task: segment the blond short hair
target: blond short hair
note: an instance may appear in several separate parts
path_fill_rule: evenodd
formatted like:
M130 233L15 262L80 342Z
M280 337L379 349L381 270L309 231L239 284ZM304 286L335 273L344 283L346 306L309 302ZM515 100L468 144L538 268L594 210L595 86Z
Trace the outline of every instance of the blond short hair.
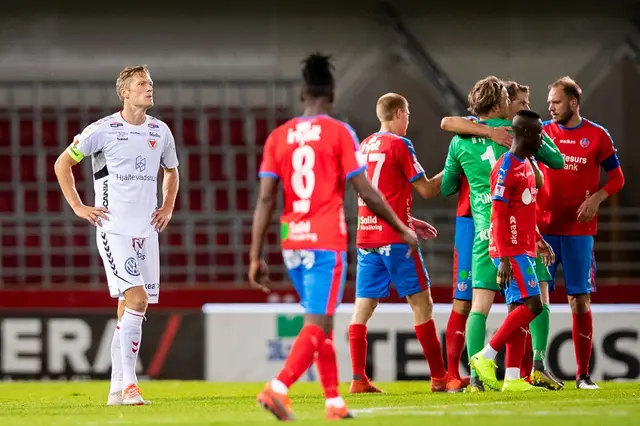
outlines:
M130 80L133 76L141 73L150 74L147 64L142 65L134 66L124 68L120 73L116 81L116 89L118 97L120 101L124 100L122 93L128 86Z
M390 121L394 118L397 110L404 110L408 108L408 101L402 96L398 94L394 93L387 93L379 98L376 105L376 113L378 118L381 122Z
M569 76L565 76L560 78L553 83L547 88L551 89L557 87L562 88L566 96L574 98L577 100L578 105L580 104L582 93L580 86Z
M468 111L477 116L488 114L496 106L502 102L502 90L505 86L503 81L494 76L489 76L475 83L468 95L468 100L469 106Z

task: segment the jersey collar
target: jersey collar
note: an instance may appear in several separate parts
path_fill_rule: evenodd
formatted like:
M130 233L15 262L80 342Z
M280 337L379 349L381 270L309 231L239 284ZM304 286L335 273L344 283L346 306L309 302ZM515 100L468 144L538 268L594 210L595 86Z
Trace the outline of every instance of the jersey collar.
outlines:
M580 122L580 123L573 127L566 127L558 123L558 127L564 130L573 130L577 129L582 126L585 122L585 120L583 117Z

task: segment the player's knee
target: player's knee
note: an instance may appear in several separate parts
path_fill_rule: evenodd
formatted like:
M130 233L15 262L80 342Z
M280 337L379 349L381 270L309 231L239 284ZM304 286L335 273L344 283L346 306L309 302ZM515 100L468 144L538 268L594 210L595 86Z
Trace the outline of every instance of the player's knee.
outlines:
M454 299L453 302L452 310L458 314L465 316L468 316L471 310L472 305L471 301Z
M491 290L483 289L473 289L473 297L471 311L483 313L484 315L488 315L494 300L495 296L495 292Z
M146 312L147 307L148 303L148 296L144 287L145 286L137 286L129 289L124 293L125 297L125 306L137 312Z
M540 296L535 296L533 297L529 297L526 301L525 303L527 307L533 314L537 316L538 315L543 312L543 307L542 300Z
M420 324L431 320L433 313L433 301L429 291L425 290L407 297L407 300L412 309L414 313L415 324Z
M351 324L362 324L366 325L369 320L372 316L378 304L378 299L364 298L356 298L354 312L352 318Z
M305 314L305 325L313 325L317 326L322 329L325 336L329 336L333 330L334 321L333 320L333 316L316 314Z
M590 310L590 299L588 294L569 296L569 303L572 313L578 315L586 313Z

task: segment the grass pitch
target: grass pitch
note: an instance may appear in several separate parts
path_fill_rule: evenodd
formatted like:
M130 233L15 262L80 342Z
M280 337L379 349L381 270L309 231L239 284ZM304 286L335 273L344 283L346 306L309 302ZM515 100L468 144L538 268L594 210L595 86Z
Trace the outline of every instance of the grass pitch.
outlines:
M46 426L153 425L240 425L275 424L276 419L255 404L255 396L262 389L263 383L217 383L174 381L141 382L144 396L152 401L152 405L140 407L105 407L108 382L58 382L0 383L0 425ZM369 395L347 395L347 385L341 385L349 406L357 417L353 422L364 425L391 425L395 426L435 424L439 426L464 424L476 426L528 425L561 426L579 425L620 426L640 424L640 383L601 383L601 391L577 391L573 382L567 383L566 391L529 394L512 394L493 392L481 394L431 394L427 382L378 383L388 393ZM324 403L319 383L298 383L291 390L294 411L299 421L308 425L324 424Z

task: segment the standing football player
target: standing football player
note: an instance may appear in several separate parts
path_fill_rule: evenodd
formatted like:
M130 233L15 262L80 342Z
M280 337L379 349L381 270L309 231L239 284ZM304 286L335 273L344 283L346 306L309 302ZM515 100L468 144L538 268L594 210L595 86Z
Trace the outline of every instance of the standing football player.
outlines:
M556 253L556 262L548 268L554 279L558 264L562 264L567 295L573 318L572 334L577 363L576 384L578 389L591 390L600 389L589 377L589 364L592 350L593 320L590 307L591 293L596 291L595 275L596 269L594 254L594 236L597 232L597 212L601 203L624 187L624 177L612 139L606 128L580 116L580 107L582 92L577 83L568 77L562 77L549 86L548 103L552 120L544 123L543 129L555 142L565 158L565 167L560 170L552 170L542 166L545 182L539 198L540 232ZM600 188L600 168L607 172L607 183ZM555 284L552 278L549 289L553 291Z
M497 281L503 289L510 313L485 348L470 358L470 365L487 387L498 391L494 360L498 350L507 345L505 380L502 391L525 391L546 389L533 386L520 377L520 367L524 353L525 334L521 332L543 309L539 286L535 271L537 244L542 238L538 232L536 222L536 197L539 184L531 156L542 146L542 123L538 114L528 110L521 110L513 120L514 140L510 151L502 155L491 171L492 204L489 253L493 261L498 267ZM545 263L552 262L553 254L549 246L540 251Z
M407 246L393 229L378 219L363 201L359 199L357 242L358 256L355 310L348 330L353 378L350 389L350 393L381 392L370 381L365 372L367 349L367 325L380 299L388 297L392 281L400 297L406 298L414 313L414 329L430 369L432 392L444 391L447 382L441 346L432 316L433 304L429 288L429 277L420 251L416 251L411 258L406 258ZM405 137L409 121L409 104L403 96L389 92L378 99L376 113L381 124L380 130L363 141L361 151L367 158L367 174L374 188L378 189L404 223L413 228L427 228L430 232L429 237L435 237L435 228L411 217L413 188L425 199L432 198L440 192L442 173L428 180L416 156L412 142Z
M283 368L275 379L269 381L257 398L258 402L280 420L292 420L293 416L287 394L289 389L312 364L315 359L325 396L325 415L328 420L338 420L352 417L338 391L338 371L333 338L333 318L342 297L347 267L346 253L348 236L343 201L346 181L350 181L374 214L389 224L408 247L407 256L418 247L417 235L398 218L376 189L372 187L365 174L366 164L359 152L359 142L352 128L344 122L328 117L333 105L335 84L333 69L328 56L313 54L304 60L301 100L304 107L303 115L292 119L274 130L267 139L260 171L260 189L252 227L252 241L250 254L249 283L253 288L268 292L267 268L262 256L264 239L276 206L278 182L282 181L284 196L284 210L280 218L283 256L291 280L300 298L305 311L304 325L292 346Z
M469 182L471 194L471 205L475 231L472 256L472 306L467 323L466 336L467 350L470 357L480 350L485 343L486 321L496 294L500 289L496 281L497 270L489 255L489 230L491 207L489 180L490 173L497 160L507 149L493 140L481 137L471 137L456 135L452 140L445 165L441 190L443 195L448 196L458 192L460 176L463 172ZM490 127L499 127L510 126L511 122L507 120L510 101L504 82L492 75L477 82L469 93L470 112ZM553 144L544 140L535 156L549 165L563 164L562 156ZM471 384L471 392L481 392L485 389L477 376L472 371ZM540 246L547 245L541 240Z
M159 286L159 256L158 233L163 231L171 219L179 186L178 163L173 135L166 124L146 113L153 105L153 82L146 64L123 69L116 82L117 94L123 104L122 110L89 125L58 158L55 164L55 173L66 200L77 216L96 226L98 251L104 263L110 295L119 299L117 311L118 323L114 332L111 349L112 361L111 385L107 405L142 405L148 402L142 398L136 375L136 361L141 348L142 326L148 304L158 304ZM72 168L88 155L92 157L95 198L95 206L83 204L76 189ZM163 171L163 205L157 209L157 177L160 167Z
M543 303L543 311L530 325L530 332L526 328L525 354L521 368L521 375L535 385L545 387L551 390L558 390L564 388L564 383L553 375L546 367L545 359L550 327L549 288L548 284L551 280L551 274L539 255L536 259L536 275L539 281ZM460 134L470 134L480 136L495 134L492 138L504 146L510 147L512 140L512 135L503 128L498 129L461 117L444 117L441 126L445 130ZM512 120L520 110L530 110L529 87L513 81L504 81L510 100L508 119ZM458 306L470 309L471 301L464 303L465 292L457 288L452 313L449 322L453 327L447 327L447 353L449 354L450 340L452 354L458 354L462 349L458 342L460 338L454 333L461 328L461 322L456 314ZM457 267L465 266L465 254L466 241L463 230L466 225L463 218L456 218L456 241ZM565 165L561 157L555 162L549 163L551 168L560 169ZM466 288L466 284L458 273L458 287ZM549 145L554 142L543 132L543 137ZM461 181L460 189L461 196L464 186ZM449 369L450 375L452 362L450 358Z

